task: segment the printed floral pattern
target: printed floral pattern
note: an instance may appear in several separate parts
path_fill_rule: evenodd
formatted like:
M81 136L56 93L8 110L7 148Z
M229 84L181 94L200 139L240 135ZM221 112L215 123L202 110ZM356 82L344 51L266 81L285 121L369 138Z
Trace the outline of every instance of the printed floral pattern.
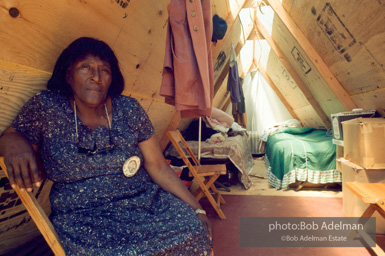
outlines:
M112 99L113 112L111 130L102 126L92 130L87 127L78 119L79 146L88 149L102 149L112 145L114 150L90 156L77 154L75 123L74 112L67 97L55 91L42 91L31 99L22 109L12 124L14 128L34 144L39 145L48 178L54 182L50 195L52 211L51 220L63 243L67 255L209 255L212 247L208 234L190 206L153 183L143 166L143 157L138 146L139 142L149 139L155 131L145 111L135 99L123 96L118 96ZM122 167L125 160L132 156L139 156L142 165L136 174L129 178L123 175Z

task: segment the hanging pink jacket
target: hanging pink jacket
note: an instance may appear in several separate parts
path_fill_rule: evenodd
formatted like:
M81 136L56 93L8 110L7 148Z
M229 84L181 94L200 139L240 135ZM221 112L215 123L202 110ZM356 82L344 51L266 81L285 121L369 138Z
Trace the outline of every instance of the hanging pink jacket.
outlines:
M166 48L162 82L160 90L160 95L164 96L166 103L174 105L177 110L181 112L181 118L189 117L210 116L211 112L213 93L213 69L211 53L212 21L210 0L172 0L168 6L169 19L166 42Z

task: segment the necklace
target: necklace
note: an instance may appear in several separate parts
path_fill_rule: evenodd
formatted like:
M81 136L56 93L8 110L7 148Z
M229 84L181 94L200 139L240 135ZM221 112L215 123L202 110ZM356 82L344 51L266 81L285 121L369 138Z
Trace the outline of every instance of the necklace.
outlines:
M77 120L77 111L76 102L74 99L74 114L75 122L76 136L76 140L78 144L79 141L78 129ZM109 130L111 130L111 123L109 117L108 111L105 103L104 102L104 106L106 114L108 126Z
M77 116L76 103L74 100L74 113L75 121L76 137L76 141L78 148L79 152L81 151L88 155L91 155L100 153L104 153L110 151L114 148L114 144L111 143L111 124L107 108L105 103L104 106L105 110L108 124L110 141L110 146L105 148L106 149L97 150L95 149L91 151L92 150L87 150L80 147L79 146L79 137L78 133ZM141 161L139 157L137 156L133 156L129 158L128 158L123 165L122 170L123 168L123 174L127 177L131 177L135 175L139 169L140 167ZM124 150L121 149L125 155Z

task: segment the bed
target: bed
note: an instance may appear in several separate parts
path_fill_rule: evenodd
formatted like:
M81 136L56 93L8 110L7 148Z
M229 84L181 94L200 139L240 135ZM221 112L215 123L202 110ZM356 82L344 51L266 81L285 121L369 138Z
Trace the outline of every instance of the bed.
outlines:
M215 143L203 141L201 143L201 158L208 159L214 159L216 163L220 163L224 160L229 160L232 162L239 172L240 181L246 190L251 187L252 183L251 178L250 180L249 175L253 168L253 161L250 144L249 137L246 131L233 136L229 135L224 141ZM179 155L174 147L171 145L164 153L166 158L170 157L179 157ZM192 140L186 141L196 156L198 156L198 141Z
M336 168L336 148L332 141L332 137L327 136L327 130L321 130L308 127L298 127L294 128L284 128L269 136L266 143L265 161L267 168L268 184L278 189L286 189L289 185L298 181L305 181L316 184L324 184L341 182L341 173Z

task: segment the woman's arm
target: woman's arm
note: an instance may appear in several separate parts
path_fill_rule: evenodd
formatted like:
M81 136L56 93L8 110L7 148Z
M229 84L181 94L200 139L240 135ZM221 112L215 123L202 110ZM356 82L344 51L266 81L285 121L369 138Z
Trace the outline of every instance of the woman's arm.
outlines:
M14 128L10 127L6 129L0 137L0 156L4 156L4 162L6 166L10 184L14 189L17 184L21 190L27 189L28 191L32 191L34 183L38 187L40 186L42 179L41 175L39 174L36 155L36 151L38 151L38 146L30 143L23 135L18 133Z
M154 134L151 138L138 144L140 148L144 158L144 166L147 171L154 182L158 184L162 188L167 191L173 194L191 206L194 210L202 208L198 201L194 197L167 162L164 157L162 153L158 142ZM212 231L211 226L206 215L202 214L198 214L198 218L203 222L209 234L212 238Z

